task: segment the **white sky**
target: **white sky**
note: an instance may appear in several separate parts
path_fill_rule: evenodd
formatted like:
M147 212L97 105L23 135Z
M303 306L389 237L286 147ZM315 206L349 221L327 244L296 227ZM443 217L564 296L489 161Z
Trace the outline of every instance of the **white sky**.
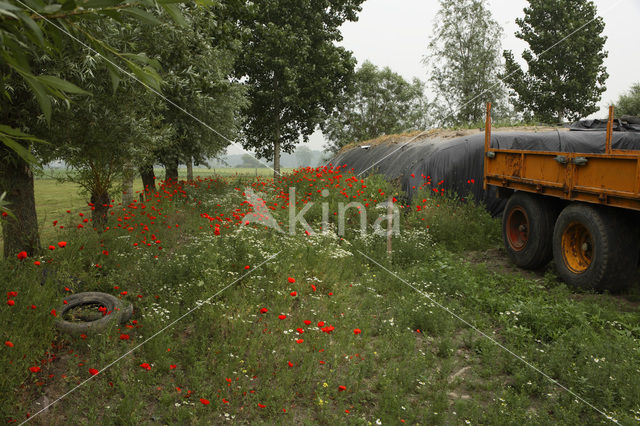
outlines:
M416 77L422 80L428 80L427 69L421 62L432 31L432 23L440 3L436 0L366 0L357 22L349 22L343 25L342 32L344 39L341 45L352 51L359 64L368 59L378 66L387 66L407 79ZM606 117L607 106L630 88L633 83L640 82L640 52L637 48L637 44L640 39L640 0L595 0L599 15L603 17L606 25L605 34L608 38L606 46L610 56L604 61L610 76L606 84L607 90L602 96L600 112L594 115ZM525 0L489 0L490 9L494 18L504 29L502 47L513 51L517 58L527 45L513 35L518 28L515 19L524 15L522 10L529 3ZM321 150L325 142L321 134L317 132L312 136L308 147Z

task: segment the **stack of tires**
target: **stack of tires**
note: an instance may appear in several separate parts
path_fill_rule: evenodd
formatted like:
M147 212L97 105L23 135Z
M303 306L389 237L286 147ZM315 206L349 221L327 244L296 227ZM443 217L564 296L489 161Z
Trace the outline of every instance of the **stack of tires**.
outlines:
M517 266L527 269L539 269L553 259L559 276L568 284L586 290L608 291L615 292L622 290L628 285L637 270L640 253L639 227L635 213L626 210L577 202L567 203L557 199L524 192L516 192L508 199L503 215L502 225L504 244L508 254Z

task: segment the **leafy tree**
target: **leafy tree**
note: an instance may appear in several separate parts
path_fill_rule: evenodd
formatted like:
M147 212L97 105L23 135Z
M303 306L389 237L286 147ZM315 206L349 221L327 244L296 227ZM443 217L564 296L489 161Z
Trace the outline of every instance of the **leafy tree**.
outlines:
M313 131L340 102L352 76L355 62L350 52L334 44L341 40L340 27L345 21L356 21L362 0L266 0L255 2L228 0L226 11L237 24L243 43L236 67L237 78L246 84L250 105L243 110L246 117L243 128L243 146L248 149L254 149L257 154L265 158L273 158L275 175L279 176L281 151L291 152L301 140L306 142Z
M136 6L142 5L163 7L175 20L181 17L176 4L158 4L150 0L131 2L117 0L89 1L79 5L72 1L53 0L48 2L28 2L29 6L14 1L4 2L0 6L0 66L3 80L0 115L0 192L6 192L6 202L15 215L2 223L5 257L23 249L32 255L40 246L34 197L32 165L37 161L31 153L32 143L39 140L24 132L28 127L33 126L41 113L45 122L50 122L54 103L69 102L69 94L89 94L77 86L57 76L49 74L34 64L43 58L59 56L67 32L77 38L84 40L94 48L132 71L149 86L159 88L159 77L145 62L145 58L132 52L125 55L85 31L82 22L100 19L119 19L124 15L134 16L137 21L149 21L149 15Z
M501 67L500 56L502 29L492 16L488 8L486 0L460 0L456 1L440 0L440 9L436 15L432 38L428 46L429 53L424 57L424 63L429 66L431 85L436 95L434 113L440 125L465 125L478 123L483 120L486 102L491 102L497 105L499 111L505 95L504 87L499 78Z
M370 62L366 61L356 72L353 81L353 86L346 98L345 102L338 107L326 121L323 126L323 131L330 143L328 147L331 151L335 152L348 143L376 138L382 135L398 133L428 127L430 123L430 106L424 93L425 89L424 83L415 78L411 83L387 67L380 69Z
M510 97L518 110L532 113L537 120L544 122L574 120L598 111L597 103L606 89L605 84L608 75L603 63L608 54L603 48L607 38L602 35L605 25L603 19L597 15L596 7L591 0L529 0L529 6L524 9L525 16L515 20L520 29L515 36L528 43L529 47L522 55L528 66L526 73L516 61L511 51L503 52L506 63L503 81L510 87Z
M235 32L230 29L220 16L218 7L188 7L184 26L177 28L154 27L141 45L151 56L156 57L163 66L161 74L164 82L163 93L174 103L188 111L190 115L172 105L167 105L163 120L173 127L175 135L171 144L165 145L157 152L160 162L166 166L166 178L178 180L178 163L204 164L206 159L217 155L229 145L229 141L237 139L240 125L240 109L246 106L245 88L231 78L233 67L240 45L237 41Z
M634 116L640 116L640 83L635 83L628 92L624 94L619 97L616 103L616 113L621 116L625 115Z

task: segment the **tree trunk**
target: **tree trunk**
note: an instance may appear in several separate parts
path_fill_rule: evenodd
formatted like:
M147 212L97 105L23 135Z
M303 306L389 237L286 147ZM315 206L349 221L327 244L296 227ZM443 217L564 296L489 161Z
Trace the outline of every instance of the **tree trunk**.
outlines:
M170 159L172 160L168 160L165 164L165 180L167 183L171 181L172 182L177 182L178 180L178 160L176 159Z
M156 192L155 179L153 164L147 164L140 166L139 170L142 180L145 193L146 192Z
M94 209L92 211L92 219L93 225L97 230L103 229L106 225L110 201L109 195L106 191L102 193L91 193L91 201L94 205Z
M280 154L281 156L280 149L281 149L279 140L274 141L274 179L276 179L280 177Z
M0 162L0 193L6 192L5 200L9 208L15 217L7 216L2 222L2 226L5 257L14 256L21 251L26 251L30 256L40 250L40 243L34 193L34 179L33 174L28 164L14 155L4 153L3 158Z
M189 181L193 181L193 162L191 157L190 156L187 160L186 166L187 168L187 180Z
M279 119L279 115L276 121L276 131L274 145L274 179L278 179L280 176L280 161L281 151L280 134Z
M133 188L135 173L135 169L132 163L127 163L125 166L123 183L122 205L130 205L133 201Z

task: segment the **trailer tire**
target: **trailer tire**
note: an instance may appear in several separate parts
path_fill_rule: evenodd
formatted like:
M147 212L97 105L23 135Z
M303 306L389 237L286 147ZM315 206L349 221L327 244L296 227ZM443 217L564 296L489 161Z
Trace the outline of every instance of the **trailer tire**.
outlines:
M519 267L526 269L538 269L547 264L552 258L552 238L555 219L557 215L555 204L551 201L533 194L519 192L515 192L508 200L503 213L502 226L503 239L506 251L513 262Z
M604 208L576 203L568 206L560 213L554 229L553 240L553 253L558 275L569 285L586 290L608 291L617 292L626 287L635 271L640 248L636 240L636 233L631 225L627 216L613 208Z

